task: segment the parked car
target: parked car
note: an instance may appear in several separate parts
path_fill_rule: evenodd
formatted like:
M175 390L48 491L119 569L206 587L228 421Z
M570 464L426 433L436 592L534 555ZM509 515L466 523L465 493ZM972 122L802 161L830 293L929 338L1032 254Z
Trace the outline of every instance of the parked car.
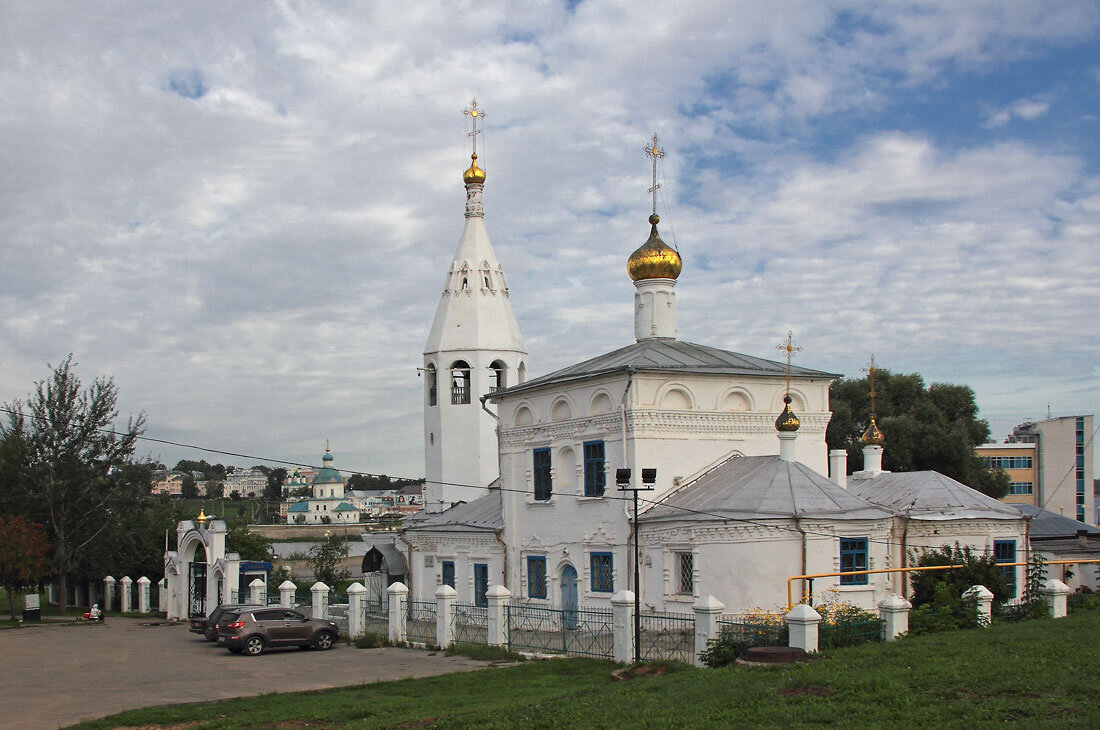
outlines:
M244 653L255 656L261 654L267 647L288 646L313 647L323 650L331 649L339 635L338 625L330 620L308 618L299 612L291 609L277 607L246 608L224 615L217 627L218 632L217 639L219 645L224 645L232 653Z
M209 615L204 618L191 618L189 624L189 631L193 633L202 634L207 641L217 641L217 624L227 612L235 612L247 608L263 608L261 604L248 604L228 604L220 605L213 609Z

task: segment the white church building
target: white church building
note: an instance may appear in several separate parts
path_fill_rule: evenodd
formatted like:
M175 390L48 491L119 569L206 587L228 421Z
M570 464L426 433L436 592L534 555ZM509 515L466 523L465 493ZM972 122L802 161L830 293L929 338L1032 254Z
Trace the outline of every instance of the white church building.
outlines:
M838 375L677 340L676 291L682 257L658 235L659 216L651 215L649 237L626 261L634 287L634 343L540 377L525 380L526 354L500 265L485 232L481 197L485 178L475 156L463 178L467 189L466 220L425 350L425 446L429 513L405 529L412 599L430 600L441 583L455 587L460 601L483 603L489 585L504 584L516 599L564 607L607 607L616 591L635 590L631 501L615 480L629 469L629 487L640 487L643 471L655 470L651 491L640 491L641 598L648 610L687 611L697 597L713 594L732 611L785 604L788 576L904 566L909 548L936 547L957 540L981 549L1026 549L1025 522L1017 511L933 472L891 475L881 471L881 432L864 434L870 462L852 479L836 453L831 481L825 431L830 418L829 385ZM900 587L897 573L819 578L813 591L833 587L866 608Z

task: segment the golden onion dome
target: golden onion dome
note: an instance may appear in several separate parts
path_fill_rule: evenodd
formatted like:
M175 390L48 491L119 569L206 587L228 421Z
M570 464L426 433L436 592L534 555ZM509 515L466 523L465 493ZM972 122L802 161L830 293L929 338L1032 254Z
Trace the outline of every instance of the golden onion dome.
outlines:
M485 183L485 172L477 164L477 153L471 154L471 165L463 174L463 180L465 184L481 183Z
M660 217L654 214L648 219L652 226L650 236L644 244L630 255L627 266L629 276L634 281L662 278L671 279L676 279L682 271L682 260L677 251L663 242L658 233L657 226Z
M204 512L204 506L200 508L200 514L198 515L197 520L200 524L204 524L207 518Z
M880 445L884 443L884 435L878 427L873 416L867 428L862 435L860 440L863 445Z
M784 396L783 400L784 404L784 410L780 413L775 422L776 430L782 432L794 432L798 430L800 426L800 422L798 418L794 413L790 405L792 400L789 394Z

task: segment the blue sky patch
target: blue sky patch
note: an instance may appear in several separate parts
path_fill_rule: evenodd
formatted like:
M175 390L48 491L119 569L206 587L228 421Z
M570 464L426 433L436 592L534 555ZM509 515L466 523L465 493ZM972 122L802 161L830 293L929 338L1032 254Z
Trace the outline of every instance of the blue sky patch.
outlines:
M169 89L183 98L192 99L199 99L207 93L208 89L204 82L201 71L197 69L180 69L172 72L169 78Z

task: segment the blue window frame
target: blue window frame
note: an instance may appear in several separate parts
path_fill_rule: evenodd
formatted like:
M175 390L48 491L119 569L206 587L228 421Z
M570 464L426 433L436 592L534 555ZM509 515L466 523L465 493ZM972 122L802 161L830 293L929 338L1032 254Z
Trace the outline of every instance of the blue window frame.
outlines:
M590 554L591 577L591 591L596 592L614 592L613 573L613 554L608 552L594 552Z
M542 501L550 500L552 492L551 461L550 448L541 448L533 450L534 499Z
M474 564L474 604L480 606L487 606L488 570L487 564Z
M600 497L604 495L606 478L605 471L605 448L603 440L586 442L583 444L584 462L584 494L588 497Z
M840 566L841 572L868 570L868 538L840 538ZM853 575L840 576L840 585L865 585L869 582L867 574Z
M543 556L528 556L527 561L527 576L528 598L547 599L547 587L546 558Z
M1016 540L995 540L993 549L995 562L1000 563L1012 563L1016 562ZM1016 566L1003 566L1001 570L1009 591L1009 597L1012 598L1016 596Z
M441 584L455 588L455 566L453 561L443 561L441 564Z

